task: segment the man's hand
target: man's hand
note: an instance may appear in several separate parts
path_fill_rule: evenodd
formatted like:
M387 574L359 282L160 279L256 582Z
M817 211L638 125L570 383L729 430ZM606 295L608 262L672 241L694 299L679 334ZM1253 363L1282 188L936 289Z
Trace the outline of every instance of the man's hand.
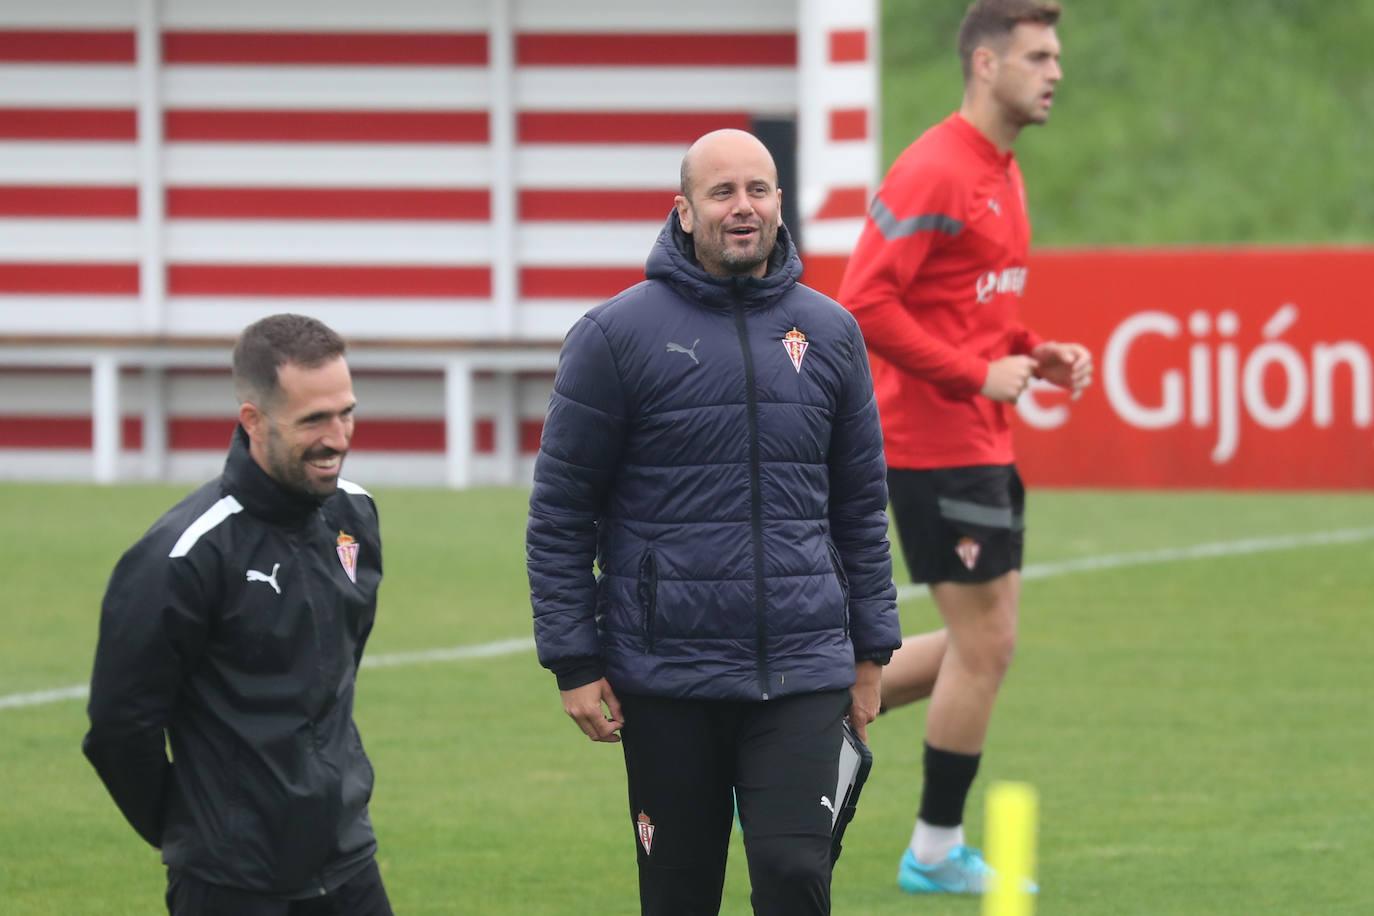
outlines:
M1037 376L1070 391L1072 399L1077 400L1084 389L1092 383L1093 363L1091 354L1083 345L1076 343L1045 342L1033 349L1032 355L1038 364Z
M981 391L982 395L992 400L1008 403L1015 403L1019 396L1024 392L1037 368L1037 360L1031 356L1010 355L989 363L987 375Z
M850 688L851 704L848 714L851 724L862 741L867 742L866 728L877 716L881 700L881 686L882 666L873 661L856 662L856 683Z
M615 743L621 740L617 732L624 724L619 702L607 680L603 677L597 681L569 690L561 691L562 700L565 711L592 741ZM609 710L609 716L604 713L602 707L603 702Z

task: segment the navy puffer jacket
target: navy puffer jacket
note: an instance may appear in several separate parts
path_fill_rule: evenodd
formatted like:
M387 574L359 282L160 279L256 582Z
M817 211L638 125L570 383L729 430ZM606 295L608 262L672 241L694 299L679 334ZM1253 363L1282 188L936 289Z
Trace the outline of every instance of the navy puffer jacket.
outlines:
M703 271L673 212L647 261L647 279L584 315L565 338L537 461L527 533L527 558L539 658L567 690L606 676L616 691L678 698L756 700L851 686L855 659L885 659L901 643L887 534L885 468L878 416L862 337L852 316L834 301L798 283L802 264L783 226L765 277L715 278Z

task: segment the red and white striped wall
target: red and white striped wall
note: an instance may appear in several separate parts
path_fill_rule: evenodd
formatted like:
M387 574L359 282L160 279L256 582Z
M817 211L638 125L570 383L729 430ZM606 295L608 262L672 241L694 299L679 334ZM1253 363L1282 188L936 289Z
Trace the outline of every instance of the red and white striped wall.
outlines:
M806 283L832 296L837 292L845 264L861 232L869 198L876 188L879 150L878 11L876 2L835 3L828 0L804 0L800 7L806 27L799 32L800 68L800 91L805 103L799 110L800 166L803 182L801 207L804 218Z
M528 343L539 348L525 369L543 371L547 350L585 309L642 277L643 261L672 203L681 153L700 133L765 117L797 117L807 281L827 289L830 260L847 252L851 195L865 199L876 169L875 0L695 0L413 0L312 2L308 0L0 0L0 340L11 344L2 362L15 370L48 369L37 341L57 339L226 340L258 316L288 310L317 315L355 341ZM46 385L0 378L0 475L16 476L14 458L84 448L55 422L49 441L33 430L30 392ZM167 436L150 438L181 452L180 376L168 373ZM448 417L451 384L414 390L420 413ZM468 426L500 409L471 378L456 389L472 392ZM87 391L53 418L91 416L108 397ZM521 441L524 416L501 416L502 442ZM119 435L115 455L144 440L117 422L105 424ZM106 477L125 473L106 449ZM30 417L22 436L8 417Z

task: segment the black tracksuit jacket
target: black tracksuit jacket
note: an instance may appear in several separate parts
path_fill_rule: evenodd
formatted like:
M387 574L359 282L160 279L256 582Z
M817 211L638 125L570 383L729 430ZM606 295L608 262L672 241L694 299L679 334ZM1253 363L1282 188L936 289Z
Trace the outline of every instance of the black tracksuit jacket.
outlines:
M89 704L90 728L82 747L125 817L146 841L161 848L165 864L210 882L275 896L304 897L331 891L371 861L377 847L367 809L374 777L352 717L356 672L374 619L382 566L377 511L366 490L346 482L323 503L286 490L260 469L250 456L242 428L236 431L222 477L201 487L165 514L117 563L104 598Z

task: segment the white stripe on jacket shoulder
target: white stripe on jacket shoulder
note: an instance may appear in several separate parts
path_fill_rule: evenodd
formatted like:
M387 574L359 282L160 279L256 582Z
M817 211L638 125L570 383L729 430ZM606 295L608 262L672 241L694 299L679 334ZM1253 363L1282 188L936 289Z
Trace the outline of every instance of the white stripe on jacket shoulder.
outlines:
M199 539L230 516L243 510L243 506L232 496L225 496L215 503L187 527L176 542L168 556L172 558L185 557Z
M342 478L338 478L337 483L338 488L351 495L358 495L365 496L371 499L372 495L363 487L351 481Z

